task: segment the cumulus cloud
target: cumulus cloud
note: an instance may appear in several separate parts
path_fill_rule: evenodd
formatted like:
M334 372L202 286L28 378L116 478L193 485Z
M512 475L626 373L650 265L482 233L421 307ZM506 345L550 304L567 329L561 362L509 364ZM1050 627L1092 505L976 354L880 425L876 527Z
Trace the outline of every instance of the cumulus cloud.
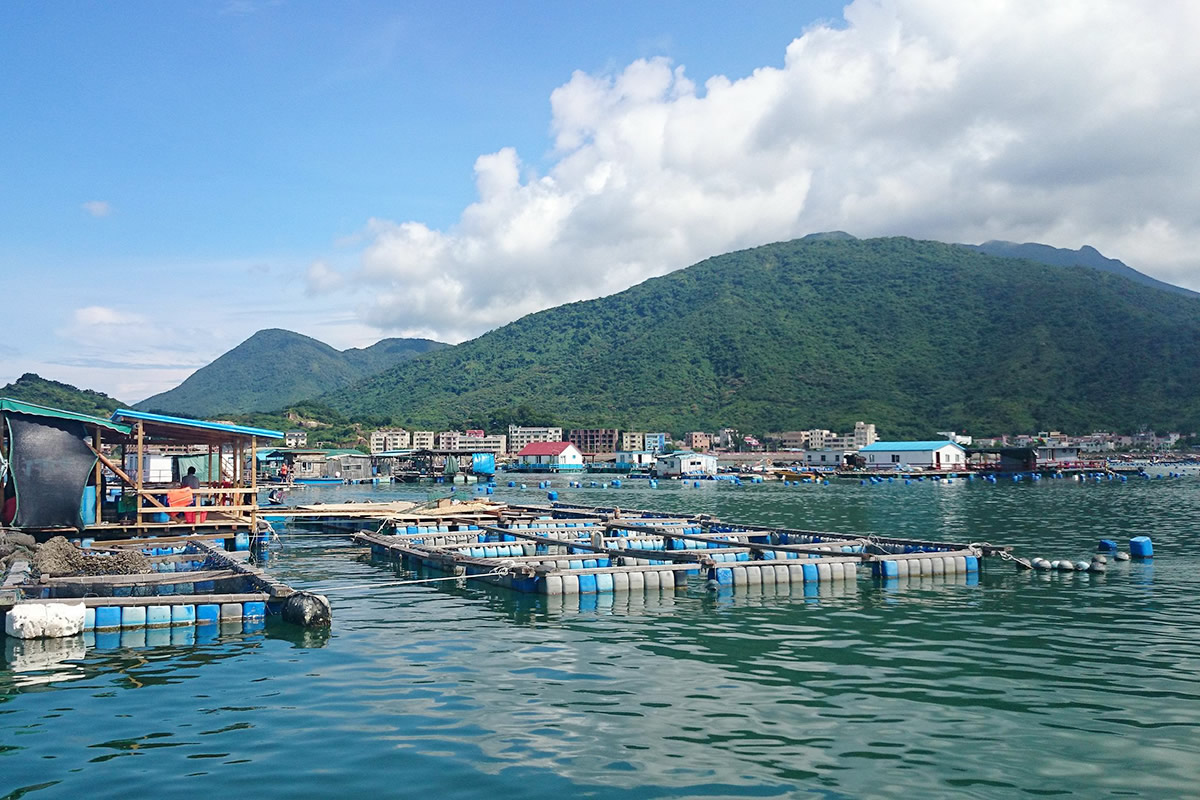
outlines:
M536 174L510 147L479 157L474 165L478 199L445 231L414 221L371 220L355 280L344 282L371 292L359 309L363 320L382 329L429 332L456 341L549 305L605 294L719 253L823 230L844 229L861 236L900 235L972 242L1001 238L1075 248L1086 243L1158 277L1200 289L1195 253L1200 252L1200 114L1199 4L1140 4L1100 0L983 0L971 3L930 0L857 0L844 9L845 24L812 26L787 45L782 67L763 67L744 77L711 76L700 86L667 59L638 60L615 74L576 74L551 94L553 161L546 174ZM310 287L334 286L325 266L309 273Z
M109 216L112 212L112 208L110 204L105 201L94 200L86 202L81 205L82 209L93 217L100 218Z

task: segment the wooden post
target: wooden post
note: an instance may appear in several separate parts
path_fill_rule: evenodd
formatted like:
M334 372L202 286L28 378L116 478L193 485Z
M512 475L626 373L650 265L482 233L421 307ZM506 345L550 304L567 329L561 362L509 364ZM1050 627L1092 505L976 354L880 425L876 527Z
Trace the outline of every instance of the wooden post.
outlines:
M102 521L102 508L101 485L102 468L98 457L94 469L95 513L95 517L94 521L96 525L100 525ZM96 426L94 433L94 449L99 453L102 444L100 427Z
M257 473L256 436L251 435L250 444L250 456L251 462L250 485L251 491L249 497L250 505L252 505L251 516L251 528L250 532L252 536L257 532L257 520L258 516L257 507Z
M136 526L139 531L144 531L143 510L143 494L145 460L144 445L144 424L140 419L137 423L137 459L136 484Z

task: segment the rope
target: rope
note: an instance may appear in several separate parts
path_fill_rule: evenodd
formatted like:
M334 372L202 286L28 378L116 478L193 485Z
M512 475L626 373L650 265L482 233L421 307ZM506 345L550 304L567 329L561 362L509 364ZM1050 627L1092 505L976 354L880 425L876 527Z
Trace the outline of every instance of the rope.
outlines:
M416 585L446 581L455 581L508 575L511 569L507 566L501 566L488 573L431 578L415 579L344 586L319 589L321 593L328 592L347 591L395 586Z

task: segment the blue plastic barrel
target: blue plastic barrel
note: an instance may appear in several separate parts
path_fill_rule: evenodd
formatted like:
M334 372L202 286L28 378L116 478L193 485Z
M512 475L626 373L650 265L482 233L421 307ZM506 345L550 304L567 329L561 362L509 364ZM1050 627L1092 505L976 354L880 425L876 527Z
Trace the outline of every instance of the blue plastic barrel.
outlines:
M1153 557L1153 546L1150 537L1144 536L1130 538L1129 545L1130 555L1135 558L1149 558Z
M196 625L217 625L220 619L220 606L217 604L204 604L196 606Z

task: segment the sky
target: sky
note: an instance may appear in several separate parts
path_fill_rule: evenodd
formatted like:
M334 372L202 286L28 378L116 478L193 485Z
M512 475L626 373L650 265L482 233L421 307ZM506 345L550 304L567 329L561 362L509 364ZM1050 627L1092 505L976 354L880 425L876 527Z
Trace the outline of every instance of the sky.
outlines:
M613 293L720 253L828 230L976 243L997 239L1096 249L1156 278L1200 291L1200 3L1092 0L856 0L852 2L527 2L499 3L241 0L51 3L11 0L0 5L0 294L0 386L29 371L134 402L164 390L264 327L293 329L344 350L391 336L421 336L457 343L542 308Z

